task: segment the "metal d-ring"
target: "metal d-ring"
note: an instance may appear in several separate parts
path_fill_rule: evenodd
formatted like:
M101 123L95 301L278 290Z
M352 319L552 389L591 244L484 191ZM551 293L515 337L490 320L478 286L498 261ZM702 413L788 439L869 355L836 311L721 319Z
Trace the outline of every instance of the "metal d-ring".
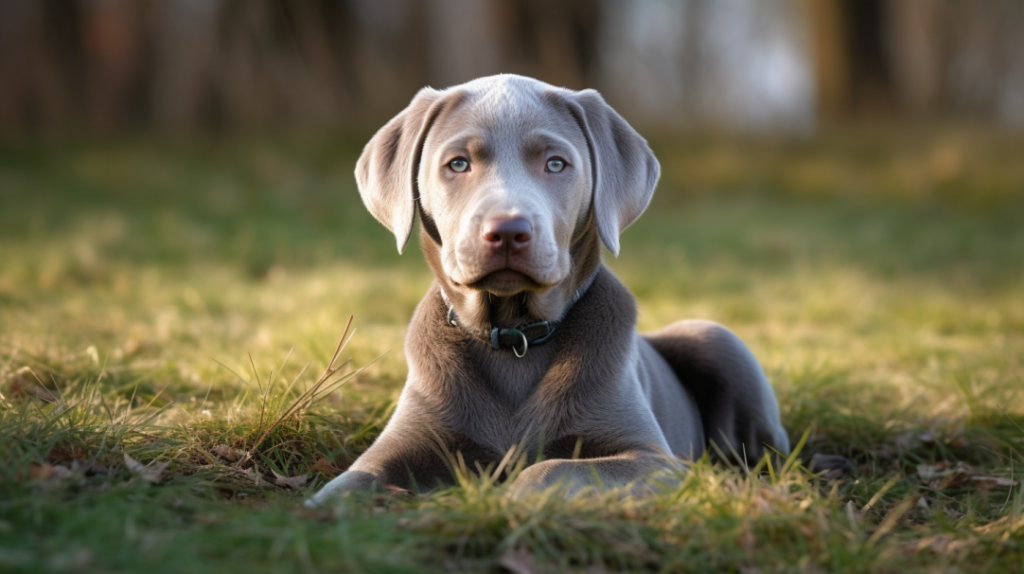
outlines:
M522 353L519 353L514 345L512 345L512 349L517 358L523 358L527 352L528 348L528 340L525 334L521 331L516 331L522 338L523 344L523 348Z

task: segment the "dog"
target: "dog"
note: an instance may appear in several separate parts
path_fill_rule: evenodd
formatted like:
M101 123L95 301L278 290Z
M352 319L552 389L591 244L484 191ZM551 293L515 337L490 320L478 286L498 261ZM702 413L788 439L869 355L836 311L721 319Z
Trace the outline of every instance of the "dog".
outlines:
M404 343L410 372L392 417L376 441L345 472L328 483L306 503L316 507L345 492L357 490L413 491L454 481L449 456L456 452L469 469L500 469L515 450L544 460L520 470L510 487L513 493L528 493L560 485L573 492L586 488L634 488L680 461L700 458L714 441L717 450L757 462L766 452L787 455L789 446L774 393L752 352L733 333L713 322L688 319L643 336L636 331L637 302L601 259L601 245L618 257L621 233L647 208L659 177L660 165L645 140L593 90L573 91L517 75L496 75L442 90L425 88L368 142L355 168L359 191L368 211L394 234L400 254L408 243L418 212L422 251L435 279L413 315Z

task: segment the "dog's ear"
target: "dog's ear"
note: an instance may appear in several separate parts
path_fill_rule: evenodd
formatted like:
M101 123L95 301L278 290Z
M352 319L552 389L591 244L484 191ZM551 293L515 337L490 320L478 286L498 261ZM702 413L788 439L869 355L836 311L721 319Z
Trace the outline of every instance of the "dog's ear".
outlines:
M424 87L416 95L407 108L391 120L375 134L365 147L357 163L355 174L360 194L365 205L371 214L395 235L399 254L403 251L412 233L418 189L417 182L420 156L424 140L432 122L441 109L442 92Z
M603 98L597 91L588 89L572 94L570 107L584 131L588 144L593 173L593 194L592 203L600 236L603 242L614 255L619 255L619 234L640 216L649 204L660 174L659 163L647 143Z

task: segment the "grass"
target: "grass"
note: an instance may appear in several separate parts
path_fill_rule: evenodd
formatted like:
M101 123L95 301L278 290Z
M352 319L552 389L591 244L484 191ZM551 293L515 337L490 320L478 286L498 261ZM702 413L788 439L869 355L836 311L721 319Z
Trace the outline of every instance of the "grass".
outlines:
M778 144L705 140L663 142L656 147L666 172L652 208L623 238L623 257L610 263L638 297L642 330L684 317L710 318L727 324L754 348L777 390L786 427L794 442L808 435L800 460L818 451L852 458L858 476L831 481L810 474L797 459L760 477L698 461L676 490L646 499L538 496L516 505L503 496L504 485L465 476L458 487L410 500L362 496L333 513L299 511L298 502L356 458L383 427L406 373L401 341L406 323L430 279L415 250L398 258L391 237L362 210L350 173L359 144L347 142L9 144L0 147L0 458L0 565L4 571L190 572L239 571L702 571L901 572L906 570L1021 572L1024 561L1024 396L1024 170L1007 135L952 132L927 137L865 135ZM298 404L327 364L352 314L356 331L341 354L343 384L317 402Z

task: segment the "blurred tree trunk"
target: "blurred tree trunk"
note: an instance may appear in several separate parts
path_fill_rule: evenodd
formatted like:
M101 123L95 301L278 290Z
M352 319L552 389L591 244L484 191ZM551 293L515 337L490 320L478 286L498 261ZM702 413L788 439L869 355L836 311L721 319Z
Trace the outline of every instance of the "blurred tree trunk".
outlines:
M576 89L592 86L596 70L598 34L601 10L599 4L592 0L563 0L557 3L546 0L496 0L494 16L499 33L500 55L504 70L534 77L553 84Z
M663 131L680 129L693 121L694 104L702 97L698 88L706 73L702 39L704 0L603 0L600 27L600 43L596 50L600 66L600 75L594 83L627 119L640 125L654 126Z
M106 132L138 119L138 91L141 87L140 66L144 50L141 24L146 6L136 0L94 0L83 5L83 50L88 81L85 85L88 124L91 128Z
M889 15L884 0L805 0L812 28L818 107L822 115L829 117L885 115L891 111L894 99L892 78L886 42L889 25Z
M480 76L494 73L498 66L499 52L497 26L499 22L496 16L494 2L482 2L478 0L431 0L424 5L426 12L424 22L431 32L428 38L429 59L427 69L430 82L440 89L461 83Z
M941 26L949 44L947 93L952 103L964 113L974 117L991 114L1014 125L1024 125L1024 19L1024 2L1017 0L989 0L983 4L961 0L948 0ZM985 6L986 10L978 10L978 6Z
M942 63L946 58L947 47L939 19L944 3L934 0L890 0L887 5L889 22L887 42L890 50L894 84L902 108L918 115L930 115L939 106L941 97Z
M223 57L218 48L218 34L221 0L157 0L150 24L155 40L152 75L152 112L157 125L168 131L184 131L195 130L212 120L214 107L213 81L216 77L216 62Z
M947 117L953 115L1024 125L1024 0L577 0L0 0L0 133L101 131L155 128L165 132L252 129L364 129L376 126L402 108L421 85L444 87L496 72L520 73L572 88L598 87L634 121L666 132L696 125L804 131L813 124L810 84L814 84L818 116L835 119L899 116Z
M348 109L359 108L359 113L352 115L366 120L362 128L374 128L372 124L376 119L394 114L408 104L416 90L428 83L426 75L427 55L423 47L425 43L423 30L416 25L423 8L419 3L408 0L351 0L354 16L353 24L337 35L353 39L345 53L358 56L343 58L349 70L350 83L354 90L344 104Z
M49 132L80 128L78 109L82 101L82 88L85 80L80 49L82 30L80 5L63 3L58 0L3 0L0 5L3 16L0 20L0 90L0 121L17 131L27 130Z
M28 118L34 87L34 59L39 57L40 40L34 36L42 29L35 21L40 18L40 9L34 0L0 0L0 83L0 131L19 132L28 128Z

